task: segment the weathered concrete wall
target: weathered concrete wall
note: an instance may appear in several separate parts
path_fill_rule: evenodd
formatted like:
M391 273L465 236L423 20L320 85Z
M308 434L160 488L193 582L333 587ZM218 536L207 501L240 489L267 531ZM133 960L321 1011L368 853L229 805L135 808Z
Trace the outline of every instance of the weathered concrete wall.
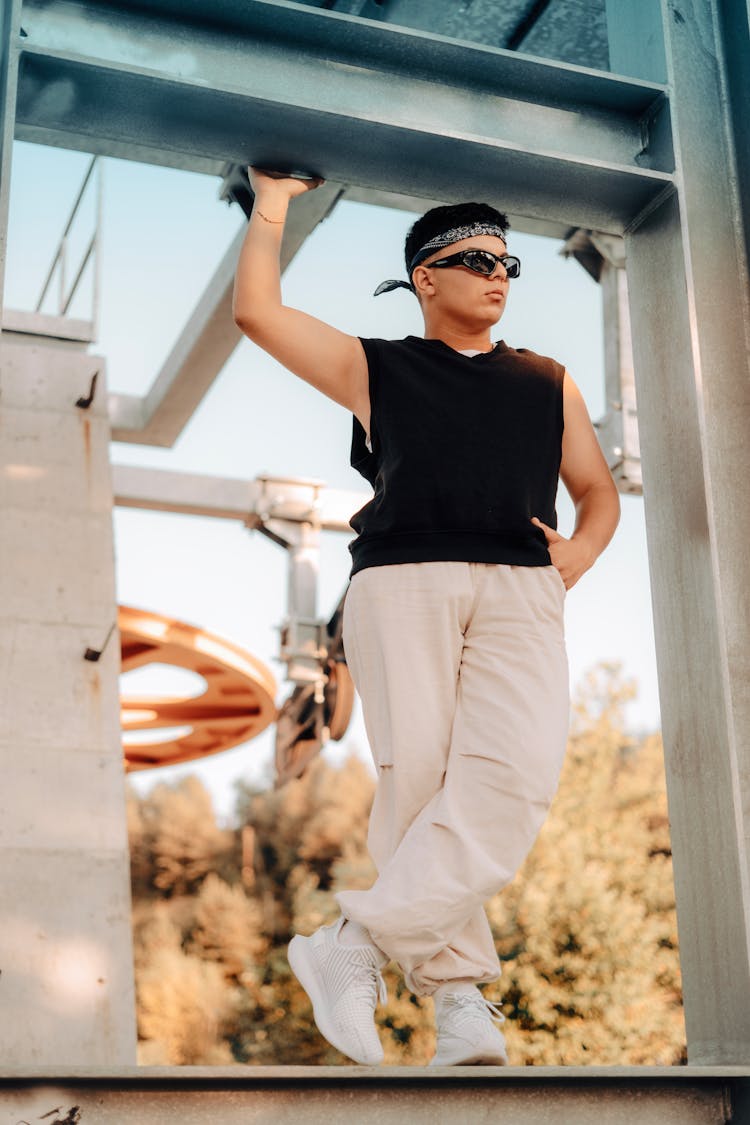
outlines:
M119 637L115 628L98 663L83 659L87 647L100 650L116 616L109 437L104 361L79 349L4 333L0 339L0 833L0 1010L0 1056L6 1065L124 1065L136 1061L129 877L118 695ZM75 403L90 392L93 372L99 372L93 405L84 410Z

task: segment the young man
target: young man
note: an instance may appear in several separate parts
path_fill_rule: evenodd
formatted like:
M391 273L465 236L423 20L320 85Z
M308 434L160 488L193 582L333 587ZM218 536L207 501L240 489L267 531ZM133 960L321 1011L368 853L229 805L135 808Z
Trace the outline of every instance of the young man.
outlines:
M359 693L378 780L367 841L379 875L370 890L338 892L339 920L289 945L289 963L312 1000L316 1024L328 1041L359 1063L376 1064L384 1058L373 1017L378 998L386 999L381 969L393 958L415 995L433 995L437 1027L436 1065L507 1063L501 1015L476 986L499 978L501 969L482 903L512 880L539 832L558 784L568 734L569 688L563 614L565 596L605 548L619 523L619 497L579 390L559 362L490 339L521 263L506 252L507 217L483 203L434 208L415 223L405 241L407 282L385 282L377 292L403 285L417 296L424 319L424 336L395 341L353 337L282 303L278 251L290 199L321 182L275 178L249 168L256 201L237 268L233 308L236 324L265 351L354 414L351 462L374 487L375 497L353 516L352 568L345 602L343 636L347 660ZM570 540L557 533L555 503L559 476L576 504L576 526Z

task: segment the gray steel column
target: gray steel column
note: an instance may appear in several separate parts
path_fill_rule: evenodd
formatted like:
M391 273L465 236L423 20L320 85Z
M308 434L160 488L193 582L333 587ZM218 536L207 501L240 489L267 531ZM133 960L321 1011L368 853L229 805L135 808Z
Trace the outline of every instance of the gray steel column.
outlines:
M14 133L18 71L18 54L15 48L20 32L21 0L5 0L0 7L0 240L0 332L2 325L2 317L10 191L11 168Z
M745 489L750 472L749 282L739 195L725 49L715 0L680 4L662 0L662 15L677 165L677 192L649 211L625 231L648 544L670 812L689 1057L691 1064L745 1063L750 1054L750 990L748 848L750 819L750 594L747 583L750 512Z

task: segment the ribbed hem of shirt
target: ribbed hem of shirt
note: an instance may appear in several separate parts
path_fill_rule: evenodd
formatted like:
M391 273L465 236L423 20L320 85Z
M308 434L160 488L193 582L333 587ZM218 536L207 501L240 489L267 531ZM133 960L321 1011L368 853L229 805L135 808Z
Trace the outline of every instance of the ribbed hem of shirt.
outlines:
M544 566L552 564L547 547L534 536L525 537L513 532L486 533L453 531L427 531L423 532L402 532L389 536L363 536L348 544L353 562L349 577L366 567L414 562L441 561L456 561L498 563L531 566Z

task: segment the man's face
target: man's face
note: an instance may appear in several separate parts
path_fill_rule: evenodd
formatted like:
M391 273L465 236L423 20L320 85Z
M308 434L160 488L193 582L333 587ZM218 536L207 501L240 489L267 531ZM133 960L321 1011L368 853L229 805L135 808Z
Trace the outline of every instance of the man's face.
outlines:
M429 264L465 249L486 249L497 255L507 254L507 248L502 238L492 235L478 235L454 243L434 253L413 271L412 279L418 293L423 311L451 317L476 327L497 323L505 308L510 283L503 266L499 262L491 276L484 276L461 265L428 269Z

